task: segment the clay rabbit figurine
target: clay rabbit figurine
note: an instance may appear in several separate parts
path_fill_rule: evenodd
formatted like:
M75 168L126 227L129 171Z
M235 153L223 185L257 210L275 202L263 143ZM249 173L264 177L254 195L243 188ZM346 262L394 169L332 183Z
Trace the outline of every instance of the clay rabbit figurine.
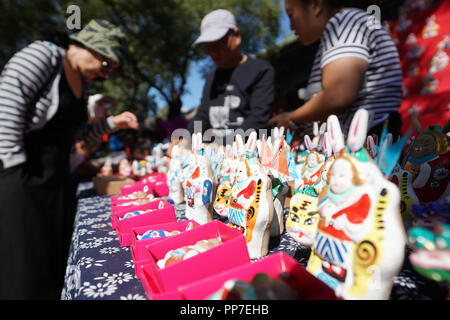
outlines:
M172 150L171 158L169 164L169 169L167 173L167 181L169 188L169 197L173 200L175 204L181 204L184 200L184 191L182 183L183 179L182 169L181 165L181 161L182 149L177 145L175 145Z
M271 182L269 178L262 170L256 158L255 152L256 146L256 131L250 135L246 146L239 135L236 136L234 145L235 153L238 157L235 169L234 181L229 192L216 193L218 198L226 196L224 207L220 214L228 217L230 225L244 233L250 258L253 259L260 258L267 255L270 235L270 228L273 218L273 202L271 190Z
M185 188L186 217L195 221L200 224L205 224L213 220L212 210L213 210L212 204L213 206L212 196L215 192L213 184L213 174L209 162L204 153L201 133L197 133L192 135L192 151L194 155L194 163L189 168Z
M330 169L328 183L319 196L318 208L321 216L314 239L313 250L306 269L335 290L336 295L345 299L388 299L390 294L394 278L399 272L403 263L406 238L400 212L400 195L397 186L385 179L382 173L372 160L363 146L366 138L369 115L365 109L360 109L354 114L345 146L338 118L333 115L328 118L327 124L333 148L337 157Z

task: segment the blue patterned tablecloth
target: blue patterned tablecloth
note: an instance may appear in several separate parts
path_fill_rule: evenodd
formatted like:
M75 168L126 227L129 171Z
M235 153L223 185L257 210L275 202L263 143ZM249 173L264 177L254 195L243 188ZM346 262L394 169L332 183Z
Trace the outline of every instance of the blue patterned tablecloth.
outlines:
M64 300L146 300L146 295L139 279L135 277L134 264L129 247L121 247L116 232L111 226L110 196L97 196L94 191L92 183L81 183L78 189L78 204L65 278L65 284L60 298ZM405 263L402 270L395 280L391 295L391 300L432 299L444 299L446 295L446 289L441 285L422 277L414 271L406 258ZM269 254L280 251L284 251L305 266L309 256L310 249L297 244L285 231L280 237L270 238L269 249ZM184 205L175 206L178 220L185 220ZM287 218L288 208L286 208L285 218Z

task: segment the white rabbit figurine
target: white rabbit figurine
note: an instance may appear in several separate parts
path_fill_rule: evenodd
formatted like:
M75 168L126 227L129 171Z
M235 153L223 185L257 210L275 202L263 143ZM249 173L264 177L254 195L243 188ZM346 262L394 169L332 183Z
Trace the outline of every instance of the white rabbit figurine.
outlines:
M217 193L218 198L226 196L227 200L224 205L223 215L228 217L231 226L241 231L245 236L250 259L260 258L267 255L270 235L270 228L273 218L273 201L271 191L271 182L267 175L263 172L254 154L256 147L256 131L250 135L246 147L240 135L236 135L234 147L236 155L239 157L235 168L234 182L229 192Z
M172 150L171 157L169 164L169 169L167 175L167 181L169 189L169 197L173 200L175 204L181 204L184 200L184 191L182 183L183 179L182 171L181 162L182 149L177 145L175 145Z
M394 277L399 273L403 263L406 238L400 213L400 196L398 188L384 177L363 146L366 138L369 115L365 109L360 109L354 114L347 139L347 146L345 145L338 119L335 115L329 117L327 123L334 152L338 155L330 170L328 183L319 196L318 208L321 216L314 239L311 255L307 267L308 271L326 283L335 290L336 295L345 299L389 299Z
M192 150L195 160L193 165L189 166L188 177L185 184L186 217L195 221L200 224L205 224L213 220L212 209L213 211L212 203L213 205L212 196L215 192L213 182L213 174L209 162L204 153L201 133L197 133L192 135Z

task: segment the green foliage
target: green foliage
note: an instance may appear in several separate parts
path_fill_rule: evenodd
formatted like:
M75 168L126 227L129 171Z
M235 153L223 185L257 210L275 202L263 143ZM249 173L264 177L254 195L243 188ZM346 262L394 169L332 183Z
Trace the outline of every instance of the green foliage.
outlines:
M51 1L45 0L25 1L1 0L0 10L3 14L0 26L0 65L4 64L15 51L37 37L43 28L52 28L67 31L65 20L70 16L65 12L68 6L74 4L80 6L82 27L94 18L105 19L121 27L127 36L127 45L124 65L107 81L98 82L93 85L93 91L111 95L120 101L114 113L127 109L136 112L141 119L148 114L156 115L157 109L154 97L148 95L150 88L162 96L167 103L170 118L179 114L181 106L181 97L184 92L190 63L206 58L204 50L193 50L191 46L199 34L201 18L213 9L224 8L234 12L243 37L242 51L251 54L256 53L269 44L274 42L279 32L278 19L281 13L281 5L279 0L121 0L85 0L73 1L55 0Z

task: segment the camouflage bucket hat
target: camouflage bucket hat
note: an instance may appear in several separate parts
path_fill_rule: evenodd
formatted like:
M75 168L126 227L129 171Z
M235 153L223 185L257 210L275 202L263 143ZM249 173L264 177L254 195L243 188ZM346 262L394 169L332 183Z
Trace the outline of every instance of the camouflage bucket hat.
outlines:
M114 25L107 21L103 20L91 20L82 30L69 36L70 38L75 41L80 43L86 47L93 50L101 55L114 61L120 64L122 62L123 54L123 43L125 39L124 33Z

